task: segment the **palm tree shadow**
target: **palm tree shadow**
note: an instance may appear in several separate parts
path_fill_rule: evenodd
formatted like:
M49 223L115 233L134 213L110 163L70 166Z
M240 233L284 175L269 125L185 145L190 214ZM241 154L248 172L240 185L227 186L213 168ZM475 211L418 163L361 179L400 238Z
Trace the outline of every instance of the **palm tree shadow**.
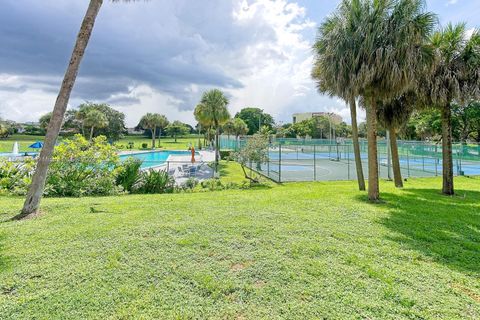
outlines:
M434 189L405 189L400 194L385 193L381 194L385 202L381 205L389 208L390 214L379 221L395 233L389 239L397 242L402 246L421 252L427 258L462 272L480 274L480 192L468 190L457 190L457 196L449 197L441 195L439 191Z

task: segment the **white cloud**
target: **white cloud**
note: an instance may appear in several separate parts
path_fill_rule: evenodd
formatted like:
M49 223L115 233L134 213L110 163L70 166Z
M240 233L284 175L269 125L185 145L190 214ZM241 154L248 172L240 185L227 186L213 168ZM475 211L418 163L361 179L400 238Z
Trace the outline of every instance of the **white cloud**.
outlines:
M180 120L194 124L192 111L203 91L212 87L222 87L231 97L230 110L232 114L247 106L257 106L274 115L277 120L290 121L293 112L322 111L338 112L347 122L350 114L344 103L318 94L310 77L312 62L311 39L305 37L314 33L315 23L308 19L306 9L297 3L285 0L228 1L222 0L215 4L207 3L208 9L200 5L193 8L191 2L170 2L164 6L151 2L138 5L110 5L103 8L74 91L70 105L75 106L85 100L96 101L87 93L96 94L99 101L108 102L127 115L127 126L134 126L145 112L157 112L166 114L170 120ZM61 76L19 76L11 73L0 76L0 109L4 116L19 121L36 120L42 114L52 110ZM101 72L102 76L95 76L96 71ZM159 15L155 13L158 8L162 9Z

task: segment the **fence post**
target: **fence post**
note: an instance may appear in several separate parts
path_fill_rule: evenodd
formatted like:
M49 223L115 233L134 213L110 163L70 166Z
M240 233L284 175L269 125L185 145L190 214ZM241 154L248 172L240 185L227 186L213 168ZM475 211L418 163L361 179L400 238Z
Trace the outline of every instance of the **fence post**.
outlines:
M437 145L435 145L435 150L434 148L435 152L434 154L435 170L435 176L438 176L438 163L437 159L438 161L437 156L438 156L437 153Z
M270 177L270 158L268 155L267 162L267 176Z
M279 172L278 170L279 174L279 182L281 182L281 153L282 155L281 148L281 144L279 144Z
M316 181L316 145L313 145L314 161L314 181Z
M347 149L347 169L348 167L347 172L347 179L350 180L350 154L349 145L346 145Z
M410 172L409 157L409 149L407 146L407 169L408 177L410 177Z

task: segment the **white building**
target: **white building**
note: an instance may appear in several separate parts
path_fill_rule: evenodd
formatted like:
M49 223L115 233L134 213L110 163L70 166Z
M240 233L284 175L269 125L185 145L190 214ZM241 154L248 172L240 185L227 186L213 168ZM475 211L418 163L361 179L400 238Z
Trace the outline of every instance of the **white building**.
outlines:
M337 114L330 112L309 112L305 113L294 113L293 116L293 124L303 121L308 120L314 117L318 117L323 116L328 118L335 124L339 124L344 121L343 120L341 116Z

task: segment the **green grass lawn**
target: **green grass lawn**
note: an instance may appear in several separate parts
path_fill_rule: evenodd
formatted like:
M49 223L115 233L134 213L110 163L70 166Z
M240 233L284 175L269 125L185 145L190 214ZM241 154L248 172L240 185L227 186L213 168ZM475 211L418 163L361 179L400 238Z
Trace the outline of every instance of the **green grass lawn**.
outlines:
M22 198L0 196L0 319L324 319L480 319L480 178L456 178L457 196L447 197L439 195L440 179L409 179L404 190L396 190L390 182L381 182L383 203L371 204L366 201L366 194L356 191L355 182L291 183L258 190L234 190L215 192L157 195L135 195L112 197L73 199L44 199L42 216L27 221L10 221L22 204ZM227 163L223 170L239 171Z
M19 145L19 150L22 152L31 152L35 150L31 149L27 148L32 144L37 141L42 141L44 140L44 136L39 136L25 135L17 134L9 137L0 139L0 152L11 152L13 148L14 142L18 141Z
M11 152L15 141L19 141L19 148L21 152L31 152L36 150L28 149L28 147L35 142L44 140L44 136L36 136L16 134L4 139L0 139L0 152ZM177 138L177 143L175 139L170 137L161 137L161 143L162 149L171 150L187 150L189 145L198 145L198 137L194 135ZM143 143L147 143L149 149L151 146L151 140L143 136L128 136L115 143L118 145L122 145L127 148L129 142L134 142L134 149L141 149ZM158 145L158 138L157 140L157 147Z
M198 136L194 135L189 136L177 138L177 142L175 142L175 139L170 137L163 137L160 139L161 147L162 149L171 150L187 150L190 145L198 145ZM134 143L134 149L140 149L143 143L147 143L149 149L151 146L152 140L143 136L128 136L115 143L118 145L128 146L129 141ZM156 140L157 148L159 145L159 139ZM202 141L203 144L203 138Z

